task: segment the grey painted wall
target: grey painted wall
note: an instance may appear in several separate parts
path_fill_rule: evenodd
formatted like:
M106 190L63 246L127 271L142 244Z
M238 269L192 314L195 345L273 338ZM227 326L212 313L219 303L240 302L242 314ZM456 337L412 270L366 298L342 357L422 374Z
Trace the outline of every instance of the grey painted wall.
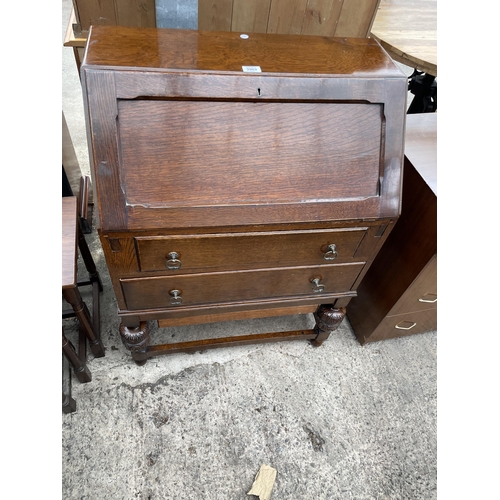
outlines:
M163 28L198 29L198 0L156 0L156 27Z

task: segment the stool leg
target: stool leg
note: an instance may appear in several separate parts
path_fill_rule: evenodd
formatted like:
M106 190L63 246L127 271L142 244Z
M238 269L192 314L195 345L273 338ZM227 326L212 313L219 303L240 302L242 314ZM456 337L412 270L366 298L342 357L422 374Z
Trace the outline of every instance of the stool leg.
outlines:
M102 283L93 258L79 222L77 229L78 235L78 246L84 262L86 268L89 273L89 278L91 282L97 282L99 286L99 291L103 291Z
M69 395L62 392L62 412L66 414L71 413L76 411L76 401Z
M64 354L73 367L75 375L79 381L83 383L91 381L92 377L90 372L88 368L83 360L81 360L74 347L64 334L64 328L62 331L62 350Z
M87 306L83 301L78 288L76 287L64 289L63 294L65 299L72 307L89 341L90 348L95 358L104 357L104 348L91 320Z

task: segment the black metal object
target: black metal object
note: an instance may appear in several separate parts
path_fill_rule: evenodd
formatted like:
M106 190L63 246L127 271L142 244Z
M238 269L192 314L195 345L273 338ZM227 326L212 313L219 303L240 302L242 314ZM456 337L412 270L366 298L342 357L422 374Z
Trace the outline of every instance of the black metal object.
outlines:
M414 96L414 97L407 111L408 114L435 112L437 109L437 82L435 76L421 72L415 69L413 73L409 78L408 89Z

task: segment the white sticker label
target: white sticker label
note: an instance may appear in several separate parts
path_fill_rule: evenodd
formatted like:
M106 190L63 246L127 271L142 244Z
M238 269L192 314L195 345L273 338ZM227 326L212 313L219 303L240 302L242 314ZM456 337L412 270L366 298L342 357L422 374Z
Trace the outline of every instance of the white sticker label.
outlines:
M244 72L255 73L262 72L260 66L242 66L243 73Z

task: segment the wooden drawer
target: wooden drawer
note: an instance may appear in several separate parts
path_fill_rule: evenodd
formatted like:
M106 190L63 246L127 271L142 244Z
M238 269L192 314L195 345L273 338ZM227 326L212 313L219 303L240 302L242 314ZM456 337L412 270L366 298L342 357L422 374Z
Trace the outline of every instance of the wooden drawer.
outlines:
M437 309L437 255L435 255L428 263L407 289L389 312L387 316L391 316L430 309Z
M357 264L330 265L311 267L303 267L247 271L239 271L202 274L191 274L145 278L133 278L120 280L128 310L157 309L209 303L223 303L252 300L310 295L317 295L320 303L329 295L349 291L364 265L362 262ZM319 277L322 291L314 292L315 285L312 280ZM176 295L182 297L178 301ZM180 292L175 295L174 290Z
M351 261L367 229L367 227L353 229L258 233L246 233L187 236L155 237L135 237L141 271L170 271L176 273L191 272L201 270L223 270L284 267L343 263Z
M366 340L369 342L410 335L431 331L437 329L437 308L428 310L405 314L387 317L382 321L371 336Z

